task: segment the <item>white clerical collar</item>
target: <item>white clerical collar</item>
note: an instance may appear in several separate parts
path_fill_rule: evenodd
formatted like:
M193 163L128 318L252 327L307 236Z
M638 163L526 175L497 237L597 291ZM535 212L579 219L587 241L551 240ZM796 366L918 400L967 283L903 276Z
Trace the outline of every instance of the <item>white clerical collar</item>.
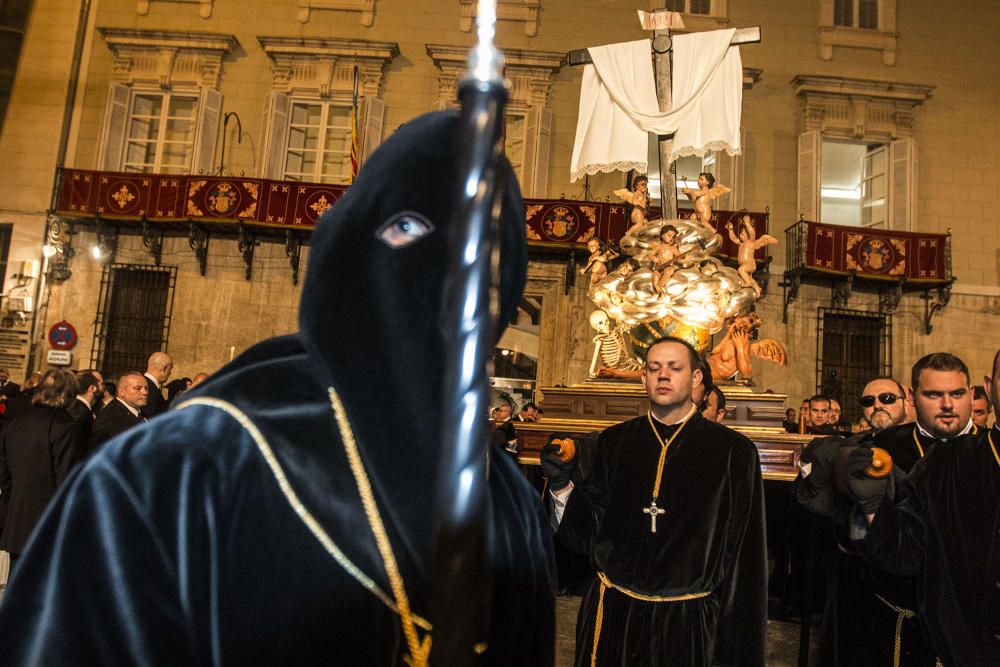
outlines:
M161 385L159 381L148 373L144 373L144 377L148 378L149 380L153 382L157 389L161 389Z
M653 418L658 422L666 426L671 426L682 423L690 418L697 411L697 407L692 403L690 411L681 419L675 422L667 423L661 420L653 413Z
M78 395L77 394L76 399L80 401L85 405L86 405L88 409L92 409L92 404L84 398L84 395Z
M116 400L120 402L133 416L139 418L140 414L138 409L134 408L127 403L121 400L120 398L116 397L115 401Z
M919 420L917 420L916 425L919 433L935 441L945 441L949 438L940 438L931 434L920 424ZM968 433L973 429L974 425L971 418L964 429L953 437L957 438Z

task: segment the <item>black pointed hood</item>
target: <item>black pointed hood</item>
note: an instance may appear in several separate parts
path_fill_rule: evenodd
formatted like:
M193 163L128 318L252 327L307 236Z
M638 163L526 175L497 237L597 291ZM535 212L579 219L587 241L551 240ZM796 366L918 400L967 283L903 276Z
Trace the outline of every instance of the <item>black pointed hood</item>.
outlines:
M393 133L366 162L353 186L323 217L312 238L300 312L301 334L310 356L322 367L318 369L340 392L363 445L381 447L403 437L407 446L429 455L436 453L440 437L439 418L445 348L450 336L441 329L448 260L447 244L459 179L457 161L459 118L457 112L437 112L418 117ZM500 224L500 330L511 320L522 293L526 268L525 209L515 178L509 177ZM402 247L392 247L385 238L399 238L399 220L423 236Z

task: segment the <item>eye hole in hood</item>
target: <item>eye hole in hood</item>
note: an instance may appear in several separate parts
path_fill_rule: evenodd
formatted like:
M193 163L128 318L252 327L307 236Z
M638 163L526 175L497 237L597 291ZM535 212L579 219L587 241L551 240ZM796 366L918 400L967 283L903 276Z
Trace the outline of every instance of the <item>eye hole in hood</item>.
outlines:
M433 232L435 227L424 215L411 211L404 211L395 215L383 224L376 233L376 237L382 241L391 248L402 248L410 245Z

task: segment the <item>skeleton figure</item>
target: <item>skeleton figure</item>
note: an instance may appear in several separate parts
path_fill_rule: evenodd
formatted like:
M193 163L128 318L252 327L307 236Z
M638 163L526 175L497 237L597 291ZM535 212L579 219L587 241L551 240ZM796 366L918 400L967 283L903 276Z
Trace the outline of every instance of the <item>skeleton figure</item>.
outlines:
M616 325L612 329L612 323L605 311L597 310L590 315L590 324L598 333L593 339L595 347L589 373L591 379L603 375L602 371L606 369L633 371L640 369L641 365L631 354L630 347L626 342L622 328Z

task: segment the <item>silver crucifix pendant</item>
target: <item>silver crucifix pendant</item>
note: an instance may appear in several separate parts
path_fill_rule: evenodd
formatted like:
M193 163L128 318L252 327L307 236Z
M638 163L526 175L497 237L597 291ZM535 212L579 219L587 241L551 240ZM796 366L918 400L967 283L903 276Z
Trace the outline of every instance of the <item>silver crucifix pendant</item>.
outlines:
M642 508L643 513L650 515L650 529L652 533L657 533L657 519L658 515L665 514L665 510L657 507L656 500L653 499L649 507Z

